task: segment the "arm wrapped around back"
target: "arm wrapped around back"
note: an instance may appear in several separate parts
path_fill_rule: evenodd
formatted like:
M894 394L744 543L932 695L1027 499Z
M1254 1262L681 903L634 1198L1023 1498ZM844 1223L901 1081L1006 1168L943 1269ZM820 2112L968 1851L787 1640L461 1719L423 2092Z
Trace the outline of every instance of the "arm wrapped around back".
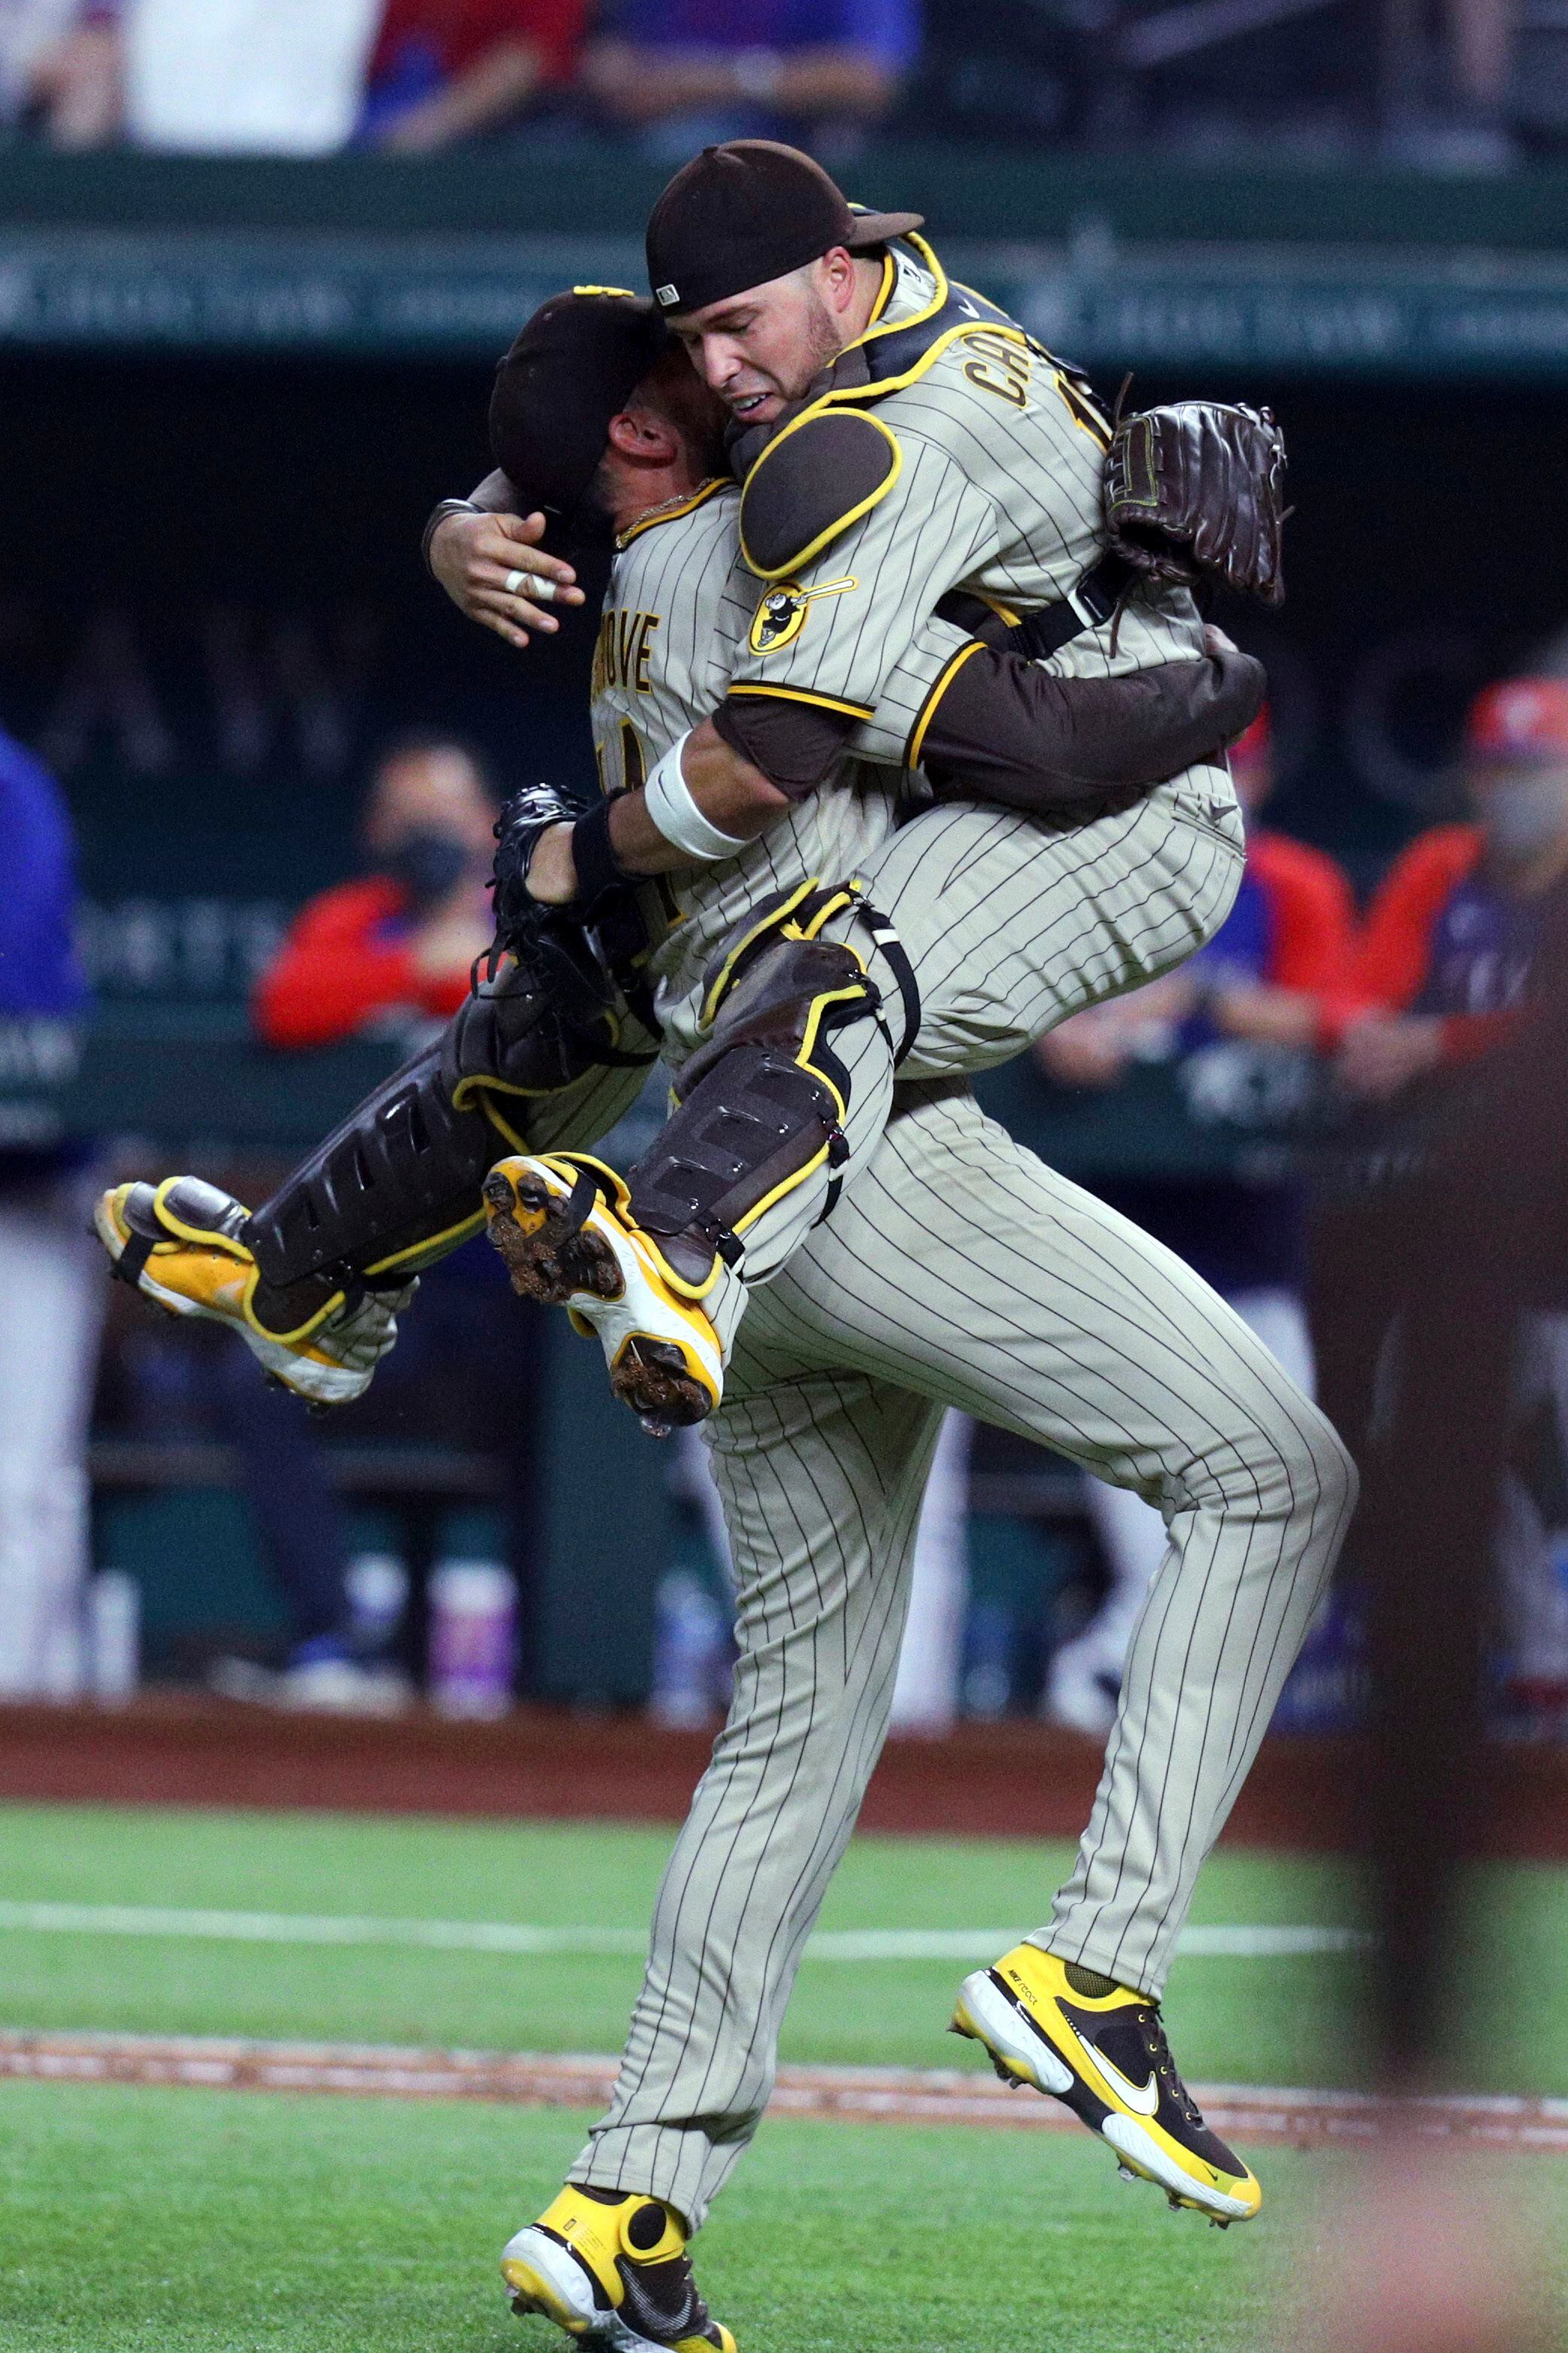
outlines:
M973 797L1045 815L1093 814L1110 797L1136 798L1149 787L1206 758L1215 758L1249 725L1262 705L1268 681L1261 663L1235 650L1166 663L1110 679L1064 679L1014 655L982 645L955 663L922 719L918 755L940 797Z
M1110 797L1131 798L1205 757L1216 757L1251 723L1262 703L1267 681L1261 664L1234 649L1156 666L1113 679L1062 679L1025 658L976 642L953 659L933 689L910 743L910 751L942 797L969 797L1066 819L1096 814ZM823 783L856 733L854 717L817 704L760 693L731 694L715 713L715 725L726 743L792 799L805 798Z

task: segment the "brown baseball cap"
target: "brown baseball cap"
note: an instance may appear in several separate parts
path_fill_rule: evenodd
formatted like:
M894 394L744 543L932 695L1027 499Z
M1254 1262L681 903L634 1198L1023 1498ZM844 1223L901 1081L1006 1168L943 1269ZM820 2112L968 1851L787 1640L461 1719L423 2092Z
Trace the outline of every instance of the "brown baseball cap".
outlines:
M670 180L654 206L646 232L649 281L658 308L664 315L697 311L805 267L836 247L860 251L922 227L919 213L878 213L855 210L826 171L805 153L782 143L763 140L737 140L706 148Z
M671 343L650 301L624 290L584 286L551 298L533 313L499 365L489 406L491 455L532 507L568 516L581 501L605 453L610 422Z

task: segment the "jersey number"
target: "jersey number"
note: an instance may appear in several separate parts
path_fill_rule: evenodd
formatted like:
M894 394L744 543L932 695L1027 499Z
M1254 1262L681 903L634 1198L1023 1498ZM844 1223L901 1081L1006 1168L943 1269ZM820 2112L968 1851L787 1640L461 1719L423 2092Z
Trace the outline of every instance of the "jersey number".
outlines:
M605 745L596 738L595 747L601 793L605 796L617 789L633 791L643 787L647 777L646 755L636 728L629 721L622 721L619 732L621 777L618 786L612 782L606 772Z
M1058 372L1055 378L1056 386L1073 418L1075 425L1106 449L1110 446L1111 433L1109 422L1089 395L1087 387L1079 381L1064 372Z

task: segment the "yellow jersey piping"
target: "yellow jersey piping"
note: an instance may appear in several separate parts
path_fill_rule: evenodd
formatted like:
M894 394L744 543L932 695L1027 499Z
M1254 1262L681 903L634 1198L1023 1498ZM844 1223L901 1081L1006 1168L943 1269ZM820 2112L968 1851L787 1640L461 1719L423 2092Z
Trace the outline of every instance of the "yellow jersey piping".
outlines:
M938 676L926 698L906 746L906 765L911 768L919 766L928 729L941 702L960 668L974 655L984 650L983 641L975 639L955 651Z
M726 699L740 696L764 696L795 701L829 709L858 720L868 719L874 716L875 706L868 706L807 690L764 683L742 682L730 685Z
M617 552L623 551L637 537L656 527L682 518L705 503L720 491L736 487L729 477L714 477L703 484L691 495L679 502L665 506L641 517L617 536L616 543Z

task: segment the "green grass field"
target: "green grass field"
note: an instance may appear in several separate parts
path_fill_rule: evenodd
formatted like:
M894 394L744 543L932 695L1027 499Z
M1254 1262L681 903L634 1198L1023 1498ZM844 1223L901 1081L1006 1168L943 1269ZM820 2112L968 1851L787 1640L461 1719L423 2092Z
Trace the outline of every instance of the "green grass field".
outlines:
M0 1808L0 2024L606 2052L618 2046L639 1969L635 1947L670 1834L648 1829L41 1807ZM548 2197L583 2135L583 2116L450 2105L13 2082L0 2086L0 2165L6 2211L0 2273L0 2346L56 2353L266 2349L267 2353L548 2351L554 2333L509 2321L492 2283L500 2242ZM1034 2353L1044 2346L1227 2353L1268 2342L1264 2316L1334 2166L1330 2158L1259 2151L1268 2203L1258 2225L1220 2235L1119 2183L1104 2148L1079 2138L779 2120L766 2126L701 2240L702 2281L748 2353ZM1358 2061L1344 2020L1359 1961L1351 1954L1179 1959L1166 2009L1179 2063L1197 2081L1354 2084ZM1067 1851L1016 1843L866 1838L856 1841L828 1899L824 1929L1017 1930L1042 1917ZM1559 1960L1568 1920L1568 1873L1521 1866L1489 1873L1485 1894L1510 1985L1531 1989L1528 2004L1495 2000L1464 2072L1469 2086L1568 2094L1568 1991ZM972 2057L942 2031L962 1959L807 1957L784 2035L787 2058L949 2066ZM5 1908L29 1904L621 1930L630 1949L586 1956L246 1941L17 1928ZM1227 1926L1352 1925L1352 1877L1332 1862L1234 1853L1212 1861L1194 1918ZM1568 2163L1521 2159L1548 2245L1568 2245Z

